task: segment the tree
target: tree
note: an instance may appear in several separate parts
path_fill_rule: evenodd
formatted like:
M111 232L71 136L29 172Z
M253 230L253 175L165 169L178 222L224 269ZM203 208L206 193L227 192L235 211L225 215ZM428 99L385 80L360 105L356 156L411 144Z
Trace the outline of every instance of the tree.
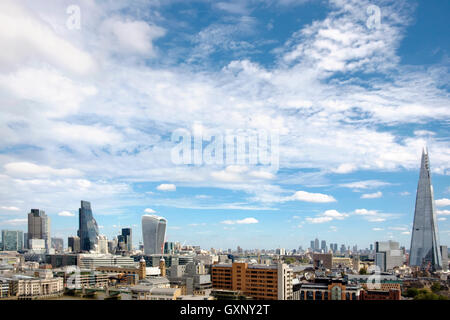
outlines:
M413 298L419 294L419 290L416 288L408 288L406 292L406 297L410 297Z
M431 289L433 293L437 293L437 292L441 291L441 286L439 282L435 282L431 285Z
M362 275L366 275L367 273L367 269L366 268L362 268L359 270L359 274Z

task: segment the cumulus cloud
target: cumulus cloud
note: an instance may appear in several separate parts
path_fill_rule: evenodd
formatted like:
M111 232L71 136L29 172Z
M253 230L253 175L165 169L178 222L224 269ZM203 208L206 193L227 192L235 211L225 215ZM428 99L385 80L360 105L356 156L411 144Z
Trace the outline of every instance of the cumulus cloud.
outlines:
M156 213L156 211L150 208L147 208L143 211L146 213L152 214Z
M332 196L324 194L318 193L312 193L304 191L297 191L291 196L287 198L287 200L292 200L308 202L317 203L325 203L336 202L337 200Z
M436 206L441 207L450 206L450 199L446 198L441 198L443 199L439 199L435 200L435 204Z
M360 197L363 199L371 199L380 198L382 197L382 193L383 192L380 191L373 193L364 194Z
M176 186L173 184L161 184L159 185L158 185L156 189L160 191L176 191Z

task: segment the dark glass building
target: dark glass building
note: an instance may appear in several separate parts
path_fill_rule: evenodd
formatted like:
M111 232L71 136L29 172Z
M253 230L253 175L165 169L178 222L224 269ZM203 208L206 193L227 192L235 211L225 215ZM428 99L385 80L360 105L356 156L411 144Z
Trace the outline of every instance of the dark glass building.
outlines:
M132 229L130 228L122 228L122 236L125 243L128 251L131 252L132 250Z
M93 216L90 202L85 201L81 201L81 208L79 208L79 226L78 235L80 239L80 246L82 251L89 251L95 249L96 239L99 234L98 227L97 223Z

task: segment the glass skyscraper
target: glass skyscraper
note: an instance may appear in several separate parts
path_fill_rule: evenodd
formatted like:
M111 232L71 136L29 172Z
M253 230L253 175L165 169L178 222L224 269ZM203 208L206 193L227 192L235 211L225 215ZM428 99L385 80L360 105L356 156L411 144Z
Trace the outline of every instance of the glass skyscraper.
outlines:
M146 255L153 254L161 254L164 248L163 247L165 238L165 234L167 221L165 218L154 215L143 215L142 218L142 232L144 243L144 252Z
M424 150L422 154L420 174L417 190L415 210L410 253L410 266L431 267L433 270L442 269L442 259L440 249L438 229L434 202L433 189L431 181L430 167L428 153Z
M1 235L2 233L2 248L0 248L4 251L15 251L22 250L23 248L23 233L22 231L18 231L2 230Z
M96 221L93 216L90 202L86 201L81 201L81 208L79 208L79 226L78 235L80 239L80 246L82 251L87 251L94 250L97 238L99 234L98 226Z

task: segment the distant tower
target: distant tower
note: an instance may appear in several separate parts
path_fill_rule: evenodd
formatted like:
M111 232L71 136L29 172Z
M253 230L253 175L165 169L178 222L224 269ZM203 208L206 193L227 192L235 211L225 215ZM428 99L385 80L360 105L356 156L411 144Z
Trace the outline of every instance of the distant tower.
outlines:
M161 257L159 265L161 276L164 277L166 276L166 272L165 259L162 257Z
M421 166L419 180L417 190L414 220L412 233L410 255L410 266L418 266L424 268L429 266L434 270L442 269L442 259L440 249L439 237L434 202L433 189L431 181L430 167L428 153L423 150L421 162Z
M139 262L139 279L141 280L146 278L146 262L143 257L142 257L140 261Z

